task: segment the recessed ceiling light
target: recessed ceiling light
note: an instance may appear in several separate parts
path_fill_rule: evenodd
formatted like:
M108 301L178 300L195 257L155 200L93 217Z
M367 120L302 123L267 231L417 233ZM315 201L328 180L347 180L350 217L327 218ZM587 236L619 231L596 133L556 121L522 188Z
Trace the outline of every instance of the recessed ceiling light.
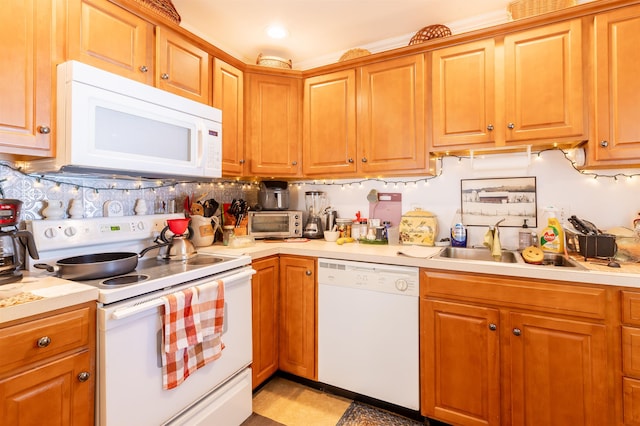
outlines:
M267 35L271 38L277 39L281 39L287 37L288 33L287 29L282 26L278 25L274 25L267 27L266 31Z

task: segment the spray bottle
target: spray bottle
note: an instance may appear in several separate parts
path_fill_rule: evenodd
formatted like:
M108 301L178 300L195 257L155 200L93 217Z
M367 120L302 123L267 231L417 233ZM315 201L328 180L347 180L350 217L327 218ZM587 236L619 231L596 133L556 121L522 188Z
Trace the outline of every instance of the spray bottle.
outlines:
M542 250L555 253L564 253L564 233L562 225L556 216L557 209L553 207L548 207L544 209L544 214L547 219L547 226L543 228L539 235L540 247Z

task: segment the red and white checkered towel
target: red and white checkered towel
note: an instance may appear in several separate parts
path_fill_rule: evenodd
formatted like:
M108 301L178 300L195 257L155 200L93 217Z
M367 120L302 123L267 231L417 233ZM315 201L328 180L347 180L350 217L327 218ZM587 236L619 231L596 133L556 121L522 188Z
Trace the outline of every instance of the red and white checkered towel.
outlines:
M224 283L219 280L168 295L163 297L164 303L164 313L163 317L164 337L162 356L163 376L163 389L172 389L181 384L193 372L221 356L224 345L221 338L223 329L224 309Z

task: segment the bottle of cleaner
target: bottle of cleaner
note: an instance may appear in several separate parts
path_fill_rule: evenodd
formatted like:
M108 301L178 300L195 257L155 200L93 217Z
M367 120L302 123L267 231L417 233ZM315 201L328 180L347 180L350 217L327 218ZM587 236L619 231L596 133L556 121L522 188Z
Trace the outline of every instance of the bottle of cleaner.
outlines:
M541 232L539 238L540 244L540 248L545 251L556 253L564 253L564 232L559 220L555 216L555 208L549 208L545 210L547 217L547 225Z

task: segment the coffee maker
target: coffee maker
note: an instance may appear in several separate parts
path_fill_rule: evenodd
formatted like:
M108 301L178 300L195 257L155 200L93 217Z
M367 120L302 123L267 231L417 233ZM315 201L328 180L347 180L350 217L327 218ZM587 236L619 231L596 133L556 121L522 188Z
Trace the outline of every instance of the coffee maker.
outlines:
M323 238L322 214L327 206L327 198L325 193L321 191L309 191L305 193L305 201L308 217L303 232L303 236L307 238L316 239Z
M22 279L22 268L24 264L22 257L22 247L25 243L29 255L34 259L39 258L33 237L29 231L17 229L22 201L14 199L0 199L0 285L12 283Z

